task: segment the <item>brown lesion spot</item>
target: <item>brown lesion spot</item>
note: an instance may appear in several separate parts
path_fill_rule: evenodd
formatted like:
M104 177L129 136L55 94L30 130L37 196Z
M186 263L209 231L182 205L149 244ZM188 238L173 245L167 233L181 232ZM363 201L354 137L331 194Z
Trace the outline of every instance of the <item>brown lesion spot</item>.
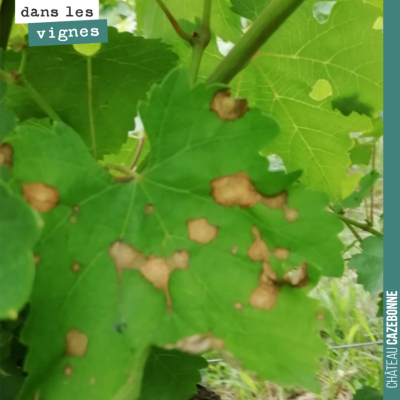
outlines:
M215 112L220 119L224 121L233 121L245 115L249 109L248 103L246 99L231 98L231 89L224 89L215 93L210 106L211 111Z
M234 246L233 246L231 250L231 254L236 255L238 252L238 246L236 245Z
M299 211L293 208L289 208L287 203L288 195L286 191L280 193L272 196L264 196L258 192L247 174L243 172L239 172L233 175L218 177L211 181L211 193L214 200L217 204L228 207L240 206L242 208L249 208L254 206L257 204L262 204L271 209L283 209L285 219L289 222L293 222L297 220Z
M64 375L67 377L69 377L73 375L73 370L71 365L67 365L64 369Z
M71 266L71 268L72 272L77 273L79 272L81 268L81 264L77 262L74 262Z
M305 262L300 265L300 267L293 269L285 274L284 275L282 279L283 281L284 282L294 287L303 287L308 285L309 281L307 271L307 265Z
M154 206L151 204L147 204L145 207L144 211L144 215L146 216L152 214L154 211Z
M256 226L253 226L251 230L252 233L254 237L254 241L251 245L248 250L248 254L249 258L253 261L266 261L270 253L267 245L263 240L261 236L261 234L259 230Z
M235 302L234 304L234 308L239 311L243 310L243 304L239 302Z
M206 244L216 239L218 232L218 227L212 225L208 222L206 218L201 218L199 219L193 219L188 221L187 226L189 237L189 239L195 242L202 244Z
M262 196L261 199L261 203L271 209L279 209L284 207L287 203L287 196L288 198L287 192L282 192L278 194L273 196Z
M44 213L48 212L52 209L58 204L59 200L59 191L55 188L51 186L40 183L34 183L30 184L22 184L23 196L30 204L34 209L40 212Z
M132 246L119 240L117 240L110 246L109 251L109 255L113 260L116 266L118 272L121 277L122 274L122 269L139 269L146 261L143 253L139 252Z
M6 166L11 168L13 164L13 149L9 144L5 143L4 143L0 145L0 166Z
M87 335L76 329L70 329L65 336L65 354L69 356L75 356L80 357L85 355L87 350L88 343L88 339Z
M36 254L33 256L35 266L36 266L40 263L41 259L40 255Z
M215 202L223 206L230 207L239 206L242 208L247 208L252 207L259 202L261 197L250 180L248 174L241 172L239 172L233 175L216 178L211 182L212 196Z
M169 292L169 282L170 276L174 270L183 270L189 267L190 257L188 251L184 250L177 251L168 258L157 257L152 254L146 258L143 253L138 251L130 244L124 243L120 240L116 240L109 248L109 255L113 260L118 272L119 282L122 278L123 269L134 269L139 270L141 274L146 280L152 284L155 289L163 291L165 296L168 310L170 313L172 310L172 304Z
M250 300L250 305L256 308L267 310L271 309L275 305L277 301L279 286L277 282L277 275L268 262L263 262L263 268L259 280L259 284L256 288L251 295Z
M274 257L280 260L286 260L289 256L290 253L288 249L280 247L278 247L274 250L273 255Z

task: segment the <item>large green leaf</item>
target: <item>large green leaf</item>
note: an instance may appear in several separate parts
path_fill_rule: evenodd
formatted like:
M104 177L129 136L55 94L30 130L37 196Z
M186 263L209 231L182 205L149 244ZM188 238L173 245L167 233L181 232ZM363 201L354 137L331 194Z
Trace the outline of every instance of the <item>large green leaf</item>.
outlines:
M362 253L353 256L349 264L349 268L356 270L358 277L357 282L363 285L365 289L371 293L374 296L383 290L383 239L373 236L371 236L362 241L361 245Z
M206 360L199 356L189 355L185 353L175 350L170 351L158 348L153 348L149 356L145 367L140 400L187 400L197 392L196 384L201 381L200 369L207 368L208 364Z
M24 79L60 117L63 121L73 127L83 138L85 142L91 149L94 156L100 157L105 153L115 153L126 139L128 131L133 130L138 101L143 98L153 83L160 81L174 65L177 59L168 46L156 40L146 40L128 33L119 33L113 28L108 29L108 43L103 43L99 51L91 56L87 56L75 50L73 46L56 46L30 47L27 56L27 62L24 72ZM16 112L21 119L47 116L39 106L27 93L23 87L10 86L7 93L9 106ZM21 54L9 52L7 60L8 69L17 69Z
M90 157L80 140L63 124L56 123L52 130L29 126L21 127L11 141L15 154L15 173L22 182L41 182L56 188L60 194L60 204L45 215L45 232L37 250L41 260L38 266L30 317L22 336L30 348L25 367L29 374L21 399L31 399L34 393L53 400L88 399L133 399L138 392L145 362L151 345L199 352L215 346L231 353L248 369L254 370L265 378L285 384L299 384L318 391L318 382L314 374L325 347L318 333L326 316L317 301L308 297L307 293L317 282L320 275L339 276L343 270L341 257L342 245L337 236L343 225L334 215L326 211L327 197L294 183L299 174L269 173L266 159L258 151L278 134L278 126L274 120L253 109L234 121L221 120L209 107L218 87L207 87L201 84L191 90L186 70L175 70L161 85L154 87L147 102L139 108L151 146L147 168L127 184L115 183ZM254 195L258 202L244 208L227 206L219 196L226 191L215 185L233 177L256 187L245 193ZM261 255L254 251L261 245Z
M334 6L326 23L319 23L313 14L316 0L306 0L279 29L275 35L261 48L249 65L236 79L236 92L238 96L247 97L256 105L279 120L282 131L276 143L268 148L268 153L275 153L282 157L288 169L303 169L302 181L310 187L326 191L332 200L340 200L342 183L346 178L346 168L350 163L348 152L352 143L348 132L362 132L371 130L371 123L367 117L353 113L346 118L332 104L349 114L353 109L374 114L382 110L383 91L382 86L383 57L382 32L372 28L380 10L359 0L338 1ZM235 1L235 9L239 3L244 5L244 1Z
M0 253L0 276L1 286L0 319L10 318L15 319L22 308L28 300L32 289L34 277L34 261L33 248L39 236L41 220L30 208L20 195L14 192L10 186L5 180L0 179L0 241L2 245L2 249Z

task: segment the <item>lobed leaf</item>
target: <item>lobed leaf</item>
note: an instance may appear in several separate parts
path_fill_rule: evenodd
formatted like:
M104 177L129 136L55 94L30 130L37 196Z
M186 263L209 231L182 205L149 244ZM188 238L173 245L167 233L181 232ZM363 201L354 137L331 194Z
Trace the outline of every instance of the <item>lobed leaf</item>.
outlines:
M340 221L326 210L328 198L295 183L299 175L268 172L268 162L258 151L278 135L277 123L256 109L245 110L243 101L236 102L225 96L226 90L218 86L206 87L203 83L191 89L187 72L179 69L172 72L162 84L153 88L148 101L140 106L140 112L151 146L147 167L129 183L116 183L93 161L80 140L67 126L56 122L51 131L44 127L24 125L10 141L15 151L15 173L23 183L41 182L60 191L59 205L44 215L45 231L37 248L41 261L38 266L30 317L22 337L30 348L25 367L29 374L21 399L31 399L35 394L55 400L95 398L99 400L138 398L145 365L151 346L197 353L214 347L231 354L248 369L254 370L263 378L286 384L298 384L318 391L318 382L314 374L326 347L318 334L327 315L318 302L306 296L321 276L341 276L343 269L341 257L342 245L337 236L342 229Z
M313 188L325 191L334 202L340 200L342 182L347 179L346 168L350 163L348 152L351 147L349 132L363 132L371 130L371 122L366 116L354 113L372 115L382 111L383 94L382 87L383 74L382 57L383 46L382 31L372 28L380 13L379 9L359 0L349 0L336 2L326 20L318 22L314 8L321 3L314 0L306 0L256 54L250 63L236 79L235 89L238 96L246 97L265 112L279 120L282 132L276 142L268 148L268 154L278 154L284 161L289 170L303 169L302 182ZM260 6L246 9L244 1L234 0L234 10L249 18L255 18L261 10ZM343 116L339 109L349 117Z
M99 159L104 154L117 152L125 140L129 131L133 129L139 100L145 99L146 93L155 82L159 82L174 66L177 60L176 55L170 51L170 47L155 40L146 40L128 33L118 33L116 29L108 28L108 43L102 43L99 51L89 56L83 54L70 45L62 46L29 47L27 51L27 63L23 73L24 79L60 117L66 123L75 129L82 137L94 156ZM9 107L15 111L21 120L34 117L38 118L47 117L45 113L23 88L18 86L9 86L7 95ZM18 69L20 54L9 51L7 61L8 70Z
M357 271L357 275L358 277L357 282L363 285L365 289L370 292L373 297L383 290L383 239L374 236L370 236L361 242L361 247L362 253L354 255L349 263L349 268Z

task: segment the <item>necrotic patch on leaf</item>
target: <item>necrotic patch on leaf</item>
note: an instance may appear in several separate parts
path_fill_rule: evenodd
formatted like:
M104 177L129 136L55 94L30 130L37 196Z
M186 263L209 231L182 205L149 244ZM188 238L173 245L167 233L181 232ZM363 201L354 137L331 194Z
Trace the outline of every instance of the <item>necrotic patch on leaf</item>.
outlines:
M256 226L253 226L251 230L255 240L254 241L251 245L248 250L248 254L249 258L253 261L266 261L269 256L270 253L267 245L263 240L261 236L261 234L259 230Z
M9 144L5 143L4 143L0 145L0 166L3 166L12 167L13 161L13 149Z
M256 308L267 310L271 309L276 303L278 295L279 290L279 286L277 283L277 277L276 273L269 264L268 262L263 262L263 270L260 276L259 283L257 287L252 293L250 299L250 305Z
M202 244L206 244L216 239L218 232L218 227L212 225L208 222L206 218L201 218L199 219L192 219L187 222L187 226L190 240Z
M65 336L65 354L72 356L84 356L87 350L88 340L87 336L83 333L76 329L70 329Z
M282 281L294 287L302 287L308 285L309 282L307 274L307 265L306 263L302 263L300 267L298 268L293 269L285 274L284 275Z
M233 121L243 116L249 109L248 104L246 99L231 98L231 93L230 89L225 89L217 92L214 96L210 106L211 111L215 112L220 119L226 121Z
M236 173L236 174L228 176L216 178L211 182L212 196L215 202L223 206L232 207L237 205L243 208L247 208L252 207L259 202L261 197L250 180L248 174L241 172Z
M298 216L298 211L295 209L290 208L286 206L284 208L284 215L285 219L289 222L294 222L297 220Z
M166 348L169 349L176 349L192 354L200 354L210 350L222 350L224 347L224 340L216 338L211 333L203 335L195 335L185 338L181 340L175 345L167 345Z
M263 196L261 199L261 203L271 209L276 209L283 208L287 203L287 192L283 192L279 194L274 196Z
M167 259L167 264L170 270L178 269L182 270L188 268L189 264L190 258L189 254L187 250L182 250L184 251L179 251L175 252L172 256Z
M238 246L236 245L232 247L231 252L234 256L235 255L238 253Z
M239 302L235 302L234 305L234 307L235 309L240 311L243 310L243 304Z
M277 247L274 251L273 254L274 257L281 260L285 260L288 258L289 254L289 250L281 247Z
M138 269L145 263L145 259L142 253L135 250L133 246L122 242L121 240L117 240L110 246L109 251L109 255L113 260L120 275L123 269Z
M141 273L145 279L152 283L155 288L161 290L167 290L169 278L171 271L167 264L166 259L157 257L151 256L147 260L145 264L139 269Z
M56 207L59 201L59 193L57 189L51 186L46 185L42 183L34 183L30 184L22 184L23 192L23 196L31 205L37 211L45 213Z

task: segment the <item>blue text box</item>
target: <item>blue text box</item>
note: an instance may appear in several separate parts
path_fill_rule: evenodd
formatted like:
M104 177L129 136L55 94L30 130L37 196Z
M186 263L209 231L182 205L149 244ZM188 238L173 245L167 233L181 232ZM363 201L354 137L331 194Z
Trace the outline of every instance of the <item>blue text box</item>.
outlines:
M79 44L98 43L108 42L107 19L100 19L98 20L72 21L49 22L43 23L32 23L28 24L29 34L29 46L40 46L63 45Z

